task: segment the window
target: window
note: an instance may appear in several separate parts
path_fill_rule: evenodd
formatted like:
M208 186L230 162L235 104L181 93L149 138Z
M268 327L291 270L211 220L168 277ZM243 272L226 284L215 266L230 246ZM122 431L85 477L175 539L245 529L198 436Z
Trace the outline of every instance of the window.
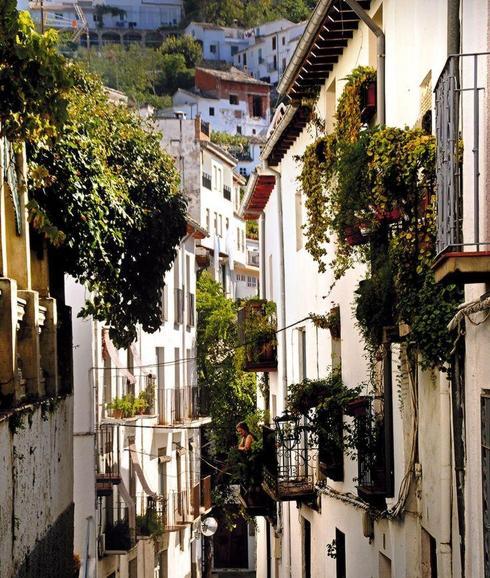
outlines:
M272 50L276 50L277 42L276 36L273 36L272 39Z
M235 94L230 94L229 97L229 103L232 105L238 105L238 96Z
M303 546L304 568L304 578L311 578L311 525L309 521L303 518Z
M237 250L240 250L240 230L237 226Z
M275 54L273 57L273 70L277 70L277 57Z
M226 218L225 227L226 227L226 231L228 231L229 227L229 218Z
M217 46L213 44L212 43L209 47L211 55L212 54L216 54L217 50Z
M345 534L336 528L335 532L336 562L336 578L346 578L346 562L345 539Z
M247 53L243 54L243 65L246 66L247 64L247 54L245 54Z
M245 177L248 176L247 171L247 169L243 167L242 166L239 170L240 175L245 176Z
M257 286L257 280L255 277L251 276L247 276L247 287L254 288Z
M298 358L299 376L299 380L302 381L307 378L307 370L306 347L306 333L305 328L298 328Z
M212 190L221 192L223 187L223 171L221 166L214 162L213 161L212 168Z
M282 44L284 47L285 43L285 39L286 41L285 36L283 36L282 39Z
M217 234L218 232L218 219L217 212L214 212L214 233Z
M161 321L164 322L168 320L168 286L165 282L165 284L162 290L161 305Z
M238 55L238 62L240 65L241 61L241 55Z
M262 64L263 62L262 50L263 49L259 48L258 53L258 60L259 64Z
M231 48L231 56L233 56L237 54L238 50L238 46L234 45L232 45Z
M223 234L222 225L222 216L220 213L219 218L219 236L221 236L221 238Z
M209 116L215 116L215 111L214 107L209 107Z
M262 117L263 115L263 107L262 100L263 100L261 96L255 96L254 94L252 101L252 116L255 117Z
M242 128L241 126L237 126L236 129L237 134L241 135L242 133Z
M286 68L286 58L283 58L282 61L282 70L283 72Z
M178 348L174 348L174 382L175 388L179 388L180 386L180 349Z
M206 229L209 233L210 223L210 210L208 209L206 209Z
M158 403L159 423L165 423L165 409L166 405L165 394L165 351L163 347L157 347L156 350L157 372Z
M295 213L296 235L296 251L302 250L303 246L303 214L302 195L300 190L297 190L295 194Z

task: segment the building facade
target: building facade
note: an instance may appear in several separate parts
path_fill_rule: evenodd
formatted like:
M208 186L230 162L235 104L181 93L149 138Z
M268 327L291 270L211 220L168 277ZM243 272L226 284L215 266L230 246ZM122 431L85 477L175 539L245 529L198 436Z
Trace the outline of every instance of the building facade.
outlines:
M18 150L3 137L0 141L0 245L1 289L0 414L0 459L1 467L0 526L2 533L0 544L0 576L25 577L73 575L76 567L73 546L73 462L72 439L73 418L71 314L64 300L63 276L49 257L45 240L30 229L27 216L28 194L25 186L27 171L25 149Z
M206 392L198 388L195 368L196 346L196 318L195 305L196 275L195 252L196 241L206 234L195 222L189 220L188 233L180 245L173 268L167 273L161 307L161 329L152 335L139 331L137 341L127 350L117 350L111 341L108 328L101 323L88 320L74 322L74 336L77 353L75 360L75 497L76 503L75 544L85 554L81 568L90 576L139 576L153 578L200 576L202 571L201 548L201 516L211 510L210 478L201 475L201 430L210 421L206 416ZM85 289L72 281L69 288L74 310L83 306Z
M183 16L183 4L181 0L157 0L151 3L140 0L129 2L125 0L114 0L110 2L91 0L69 0L65 1L47 0L37 0L18 5L20 9L29 9L35 22L43 23L44 27L73 31L76 39L83 45L95 47L107 44L123 44L138 43L148 46L160 46L166 35L165 30L178 28Z
M250 44L234 54L233 65L242 70L245 70L255 78L269 83L275 87L289 62L306 25L304 22L296 24L286 19L281 19L258 26L249 32L251 40Z
M190 35L201 44L204 61L211 61L233 63L235 54L244 49L250 43L250 34L247 34L244 29L219 26L219 25L207 23L191 22L184 30L185 34Z
M173 95L173 102L174 108L184 112L190 119L200 115L203 121L210 123L215 131L251 136L264 134L270 122L270 88L268 84L253 78L244 72L232 67L228 70L220 70L208 69L196 67L195 86L194 91L180 89Z
M175 159L181 175L181 185L188 199L189 205L189 213L196 222L207 231L208 236L201 241L197 251L197 261L200 268L209 270L215 280L220 282L227 297L237 298L237 274L247 263L246 231L245 222L237 213L241 196L240 190L245 184L245 179L236 172L237 161L227 152L209 140L210 126L199 117L192 119L174 116L170 118L156 118L156 127L162 134L162 142L166 149ZM250 277L255 273L258 278L258 271L249 271Z
M394 1L318 3L278 87L280 95L290 98L290 106L279 110L263 154L264 163L250 179L241 209L246 218L260 218L261 297L277 303L278 327L287 328L278 334L277 371L268 372L269 390L261 401L276 419L264 438L276 460L263 484L276 504L258 519L258 578L315 577L490 576L488 520L488 409L485 352L488 348L488 199L484 186L487 176L487 108L483 93L487 88L488 6L483 2L404 2ZM329 267L322 274L305 246L306 198L298 185L299 169L297 159L318 136L300 100L318 88L315 116L330 134L335 128L335 112L348 76L359 64L377 68L376 115L366 122L368 126L421 127L435 135L437 151L438 257L434 265L435 283L456 282L464 290L463 305L448 327L454 346L450 363L442 369L425 370L418 359L413 370L406 358L408 328L397 328L397 339L385 332L382 350L375 365L379 387L369 404L382 403L383 472L365 474L369 467L358 452L354 460L344 453L336 468L322 462L322 445L293 454L290 447L283 450L286 400L292 384L324 378L332 368L340 370L343 383L353 389L371 378L365 345L354 315L359 285L370 272L366 265L357 264L337 281ZM311 317L335 311L335 331L315 326ZM361 407L369 393L343 416L343 423L356 423L363 414ZM329 257L336 254L335 238L323 247ZM462 140L465 154L453 156Z

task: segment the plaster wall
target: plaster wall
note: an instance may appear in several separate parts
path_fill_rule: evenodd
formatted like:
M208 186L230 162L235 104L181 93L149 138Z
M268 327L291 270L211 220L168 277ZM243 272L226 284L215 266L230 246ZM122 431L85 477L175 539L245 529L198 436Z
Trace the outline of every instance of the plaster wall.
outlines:
M10 418L6 416L0 422L0 483L2 490L0 498L0 576L16 578L34 578L40 576L67 575L73 562L73 523L72 422L73 401L71 397L54 399L51 407L47 401L15 411Z

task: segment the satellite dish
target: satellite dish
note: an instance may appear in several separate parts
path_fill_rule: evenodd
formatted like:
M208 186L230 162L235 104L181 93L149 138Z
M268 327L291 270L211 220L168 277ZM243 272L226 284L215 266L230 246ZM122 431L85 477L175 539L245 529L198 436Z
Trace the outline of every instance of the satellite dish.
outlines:
M218 526L218 523L216 519L212 517L208 517L201 521L201 531L204 536L209 537L213 535L214 535L217 530Z

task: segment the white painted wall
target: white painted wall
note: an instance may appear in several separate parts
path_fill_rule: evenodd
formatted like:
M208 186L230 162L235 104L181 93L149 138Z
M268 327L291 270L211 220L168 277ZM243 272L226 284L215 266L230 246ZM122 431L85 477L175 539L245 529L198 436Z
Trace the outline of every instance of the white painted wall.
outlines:
M447 512L453 512L449 524L455 527L455 498L442 492L445 441L449 435L443 381L438 374L419 373L419 456L421 479L413 485L408 504L408 513L399 521L380 520L374 522L374 540L370 541L362 535L362 508L322 494L320 512L303 505L298 510L295 503L282 503L280 558L277 563L277 574L272 561L272 578L299 577L303 575L302 518L310 520L312 533L312 578L335 576L335 561L326 556L326 547L335 536L335 527L346 534L347 576L359 578L378 577L381 554L391 560L392 577L421 576L421 533L423 527L439 542L445 531L444 522ZM297 190L298 165L294 160L315 137L314 129L305 129L283 159L279 168L283 209L285 290L286 317L282 315L282 298L279 241L278 198L280 187L276 184L262 218L265 229L265 248L261 257L265 267L263 295L278 304L279 327L284 327L308 316L310 312L325 313L333 303L340 305L342 332L342 375L347 386L355 386L367 379L367 367L361 338L357 330L353 313L354 291L365 273L363 266L356 266L331 288L333 277L330 271L320 275L306 249L297 247L295 197ZM401 127L414 125L419 115L420 85L430 70L434 82L443 66L446 54L446 8L443 2L430 3L387 0L383 4L383 25L386 35L387 124ZM473 536L481 535L481 473L479 467L479 397L487 366L479 357L489 336L485 327L472 345L469 367L483 368L470 378L475 381L473 406L468 417L472 434L472 480L467 491L471 503L468 519L472 518ZM360 25L323 88L317 105L319 114L331 124L333 111L327 108L326 89L334 85L336 98L340 96L348 73L359 64L375 64L375 39L364 25ZM290 328L279 337L278 370L271 378L271 406L280 415L284 406L285 383L295 383L299 377L297 328ZM394 411L395 497L406 469L411 413L405 384L397 393L397 347L394 347ZM310 322L304 322L307 347L307 376L313 378L324 376L331 361L331 345L328 331L315 329ZM455 542L453 548L438 548L439 571L445 576L459 576L459 552ZM328 481L329 487L356 496L357 464L344 457L345 482ZM266 577L265 525L262 520L259 525L257 578ZM472 550L467 575L482 575L482 551L472 540L466 543ZM480 8L472 5L465 24L475 28ZM285 351L287 355L287 378L282 370ZM381 3L372 2L371 15L375 14ZM389 508L397 502L394 497L386 502ZM328 246L328 254L332 255L334 247ZM453 571L447 572L452 563Z
M190 35L201 43L203 54L203 59L211 61L221 61L233 63L234 54L248 46L250 39L250 35L246 35L244 29L236 28L222 27L214 24L191 22L184 30L185 34Z

